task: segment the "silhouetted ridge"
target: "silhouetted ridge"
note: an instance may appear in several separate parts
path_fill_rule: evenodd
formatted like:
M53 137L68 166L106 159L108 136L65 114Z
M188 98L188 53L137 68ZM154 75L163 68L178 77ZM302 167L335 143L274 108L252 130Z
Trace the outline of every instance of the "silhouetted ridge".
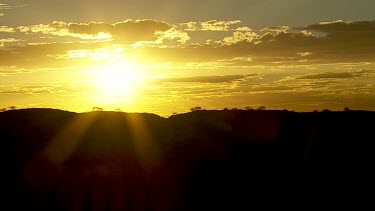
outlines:
M291 205L298 201L302 202L317 196L325 198L327 193L343 199L358 196L358 187L370 181L374 157L374 139L372 122L375 118L375 112L360 111L300 113L284 111L233 110L229 111L197 111L185 114L174 115L166 119L153 114L139 114L116 112L103 112L75 113L50 109L25 109L0 112L1 167L1 192L4 202L13 210L200 210L225 209L229 210L248 209L275 203ZM314 201L319 204L324 201Z

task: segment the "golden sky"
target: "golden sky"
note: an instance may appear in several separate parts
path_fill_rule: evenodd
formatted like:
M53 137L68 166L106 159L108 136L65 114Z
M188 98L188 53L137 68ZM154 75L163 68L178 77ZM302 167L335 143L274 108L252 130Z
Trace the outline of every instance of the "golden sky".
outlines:
M166 115L176 112L187 112L191 107L200 106L207 109L240 108L265 106L270 109L291 109L299 111L310 111L316 109L342 109L346 107L354 109L375 110L375 21L375 1L317 0L299 0L281 1L273 0L191 1L173 0L152 1L88 0L78 1L16 0L8 1L0 0L0 108L15 106L20 108L29 107L49 107L81 112L90 110L95 106L110 110L120 109L124 111L149 112Z

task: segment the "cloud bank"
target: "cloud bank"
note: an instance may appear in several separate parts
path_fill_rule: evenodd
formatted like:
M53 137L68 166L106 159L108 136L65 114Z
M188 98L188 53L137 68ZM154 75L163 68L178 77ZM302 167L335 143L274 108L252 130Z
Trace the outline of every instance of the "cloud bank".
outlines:
M247 78L257 77L259 75L257 74L247 74L245 75L223 75L203 76L183 77L173 78L169 78L159 79L163 82L178 82L197 83L223 83L236 81L243 80Z
M228 21L221 21L215 20L174 24L167 23L162 21L146 19L142 20L127 20L111 24L99 22L83 23L69 23L58 21L48 24L42 24L27 26L20 26L16 28L5 26L0 26L0 32L16 34L15 40L26 40L23 46L18 45L3 47L0 53L0 60L12 65L25 64L24 60L42 59L48 55L48 59L69 58L61 56L73 50L97 51L98 48L109 47L115 45L120 45L125 49L121 54L131 54L147 62L160 63L168 63L178 65L189 63L220 62L226 66L241 67L262 65L267 66L294 65L306 65L348 63L375 62L375 23L371 21L348 22L342 21L323 22L292 29L288 26L267 27L261 30L256 31L247 26L232 27L242 23L238 20ZM199 43L193 42L197 32L209 34L212 38ZM33 40L52 40L49 44L40 43L38 47L27 43L31 36ZM217 34L225 35L218 39ZM60 42L58 38L65 39Z

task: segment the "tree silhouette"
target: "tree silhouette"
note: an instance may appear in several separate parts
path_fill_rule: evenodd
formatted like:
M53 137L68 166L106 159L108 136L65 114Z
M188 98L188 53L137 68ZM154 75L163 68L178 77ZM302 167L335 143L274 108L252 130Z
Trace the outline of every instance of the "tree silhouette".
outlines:
M95 111L103 111L104 109L100 107L93 107L92 110Z
M191 111L191 112L203 110L202 109L201 107L195 107L190 109Z
M265 110L266 109L265 106L260 106L260 108L259 106L257 110Z
M246 105L245 110L252 110L254 109L249 106L247 106Z

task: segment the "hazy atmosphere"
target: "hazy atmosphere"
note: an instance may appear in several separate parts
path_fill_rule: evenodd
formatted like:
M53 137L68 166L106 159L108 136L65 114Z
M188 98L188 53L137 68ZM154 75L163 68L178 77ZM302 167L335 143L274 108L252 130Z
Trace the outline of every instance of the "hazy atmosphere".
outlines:
M364 110L375 110L375 9L375 1L365 0L292 0L288 1L270 0L234 0L230 1L166 0L156 1L84 0L80 1L40 0L0 0L0 109L14 106L18 108L41 107L55 108L79 112L88 111L95 107L111 110L119 109L128 112L148 112L164 115L189 111L191 107L199 106L206 109L240 108L264 106L268 109L287 109L299 111L307 111L327 109L341 110L345 107Z
M375 92L375 0L369 0L84 0L0 0L0 197L1 210L76 211L118 211L122 210L151 211L242 210L308 208L325 208L362 210L374 204L370 193L375 176L372 170L375 162L374 144Z

